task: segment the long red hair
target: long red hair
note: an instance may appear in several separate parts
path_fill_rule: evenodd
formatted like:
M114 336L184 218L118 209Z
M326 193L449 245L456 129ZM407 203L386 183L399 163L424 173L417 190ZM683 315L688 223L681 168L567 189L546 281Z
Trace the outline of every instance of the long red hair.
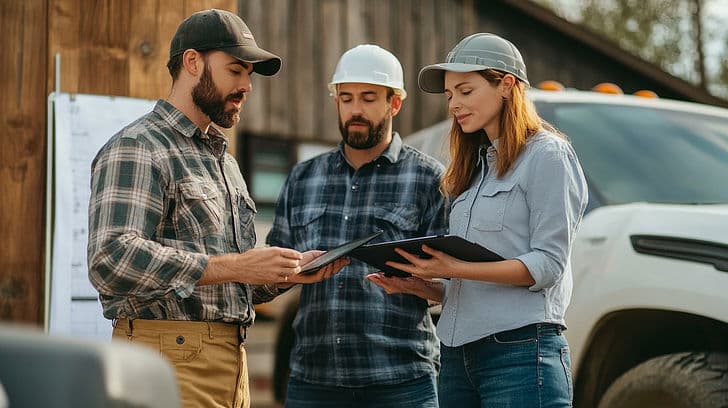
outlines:
M500 139L496 164L498 178L502 177L509 171L526 144L527 140L539 131L545 128L562 137L555 129L541 118L536 111L534 104L525 95L526 84L520 80L516 80L509 97L505 99L499 122ZM440 189L446 197L456 197L466 190L475 174L479 147L490 142L484 130L480 130L474 133L464 133L454 117L449 133L450 145L450 163L441 181ZM506 74L496 70L488 69L479 72L491 85L497 86Z

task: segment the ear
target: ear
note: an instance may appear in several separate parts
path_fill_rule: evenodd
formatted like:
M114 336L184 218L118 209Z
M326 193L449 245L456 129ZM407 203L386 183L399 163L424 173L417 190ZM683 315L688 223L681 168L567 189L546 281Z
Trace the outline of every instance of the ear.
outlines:
M396 116L401 109L402 105L402 99L400 95L396 94L394 94L390 100L392 117Z
M201 54L197 51L192 49L187 49L184 53L182 58L184 70L192 76L197 77L203 72L205 63L203 58Z
M506 99L510 98L512 89L516 82L516 78L511 74L506 74L500 82L502 98Z

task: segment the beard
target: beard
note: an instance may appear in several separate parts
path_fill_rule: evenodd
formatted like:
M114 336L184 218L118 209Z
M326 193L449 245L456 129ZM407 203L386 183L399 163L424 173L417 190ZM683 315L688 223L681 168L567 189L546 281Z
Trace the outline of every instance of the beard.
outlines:
M344 143L354 149L362 150L369 149L379 144L385 137L387 131L392 120L391 110L388 108L384 117L376 126L370 121L361 116L353 116L343 124L339 116L339 129ZM349 131L349 126L354 123L361 124L368 126L368 132Z
M212 122L224 128L230 128L236 124L240 118L240 109L234 108L226 111L225 106L228 101L235 99L243 100L245 92L237 92L224 97L217 89L207 64L206 63L203 72L198 83L193 87L192 94L193 101L198 108L211 119Z

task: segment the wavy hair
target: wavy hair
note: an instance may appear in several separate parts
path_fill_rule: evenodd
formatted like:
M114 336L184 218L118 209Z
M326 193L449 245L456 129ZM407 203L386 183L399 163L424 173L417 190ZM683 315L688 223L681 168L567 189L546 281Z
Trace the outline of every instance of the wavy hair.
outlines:
M563 136L539 116L534 105L525 95L526 85L523 81L516 79L516 83L512 87L510 96L504 100L499 122L500 138L496 166L498 178L502 178L510 169L523 149L529 138L544 128L563 138ZM464 133L454 116L449 134L450 146L450 163L441 181L440 190L448 198L456 197L467 189L475 175L478 156L479 146L491 143L483 129L473 133ZM502 80L506 73L491 69L477 71L493 86L497 86Z

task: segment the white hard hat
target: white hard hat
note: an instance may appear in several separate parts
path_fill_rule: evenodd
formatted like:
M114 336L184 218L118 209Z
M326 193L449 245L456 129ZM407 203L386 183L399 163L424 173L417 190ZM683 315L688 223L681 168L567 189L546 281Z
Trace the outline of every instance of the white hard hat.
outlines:
M336 85L342 83L365 83L389 87L404 100L407 94L404 88L403 69L397 58L390 52L376 45L370 44L363 44L346 51L339 60L331 81L328 86L332 93L336 93Z

